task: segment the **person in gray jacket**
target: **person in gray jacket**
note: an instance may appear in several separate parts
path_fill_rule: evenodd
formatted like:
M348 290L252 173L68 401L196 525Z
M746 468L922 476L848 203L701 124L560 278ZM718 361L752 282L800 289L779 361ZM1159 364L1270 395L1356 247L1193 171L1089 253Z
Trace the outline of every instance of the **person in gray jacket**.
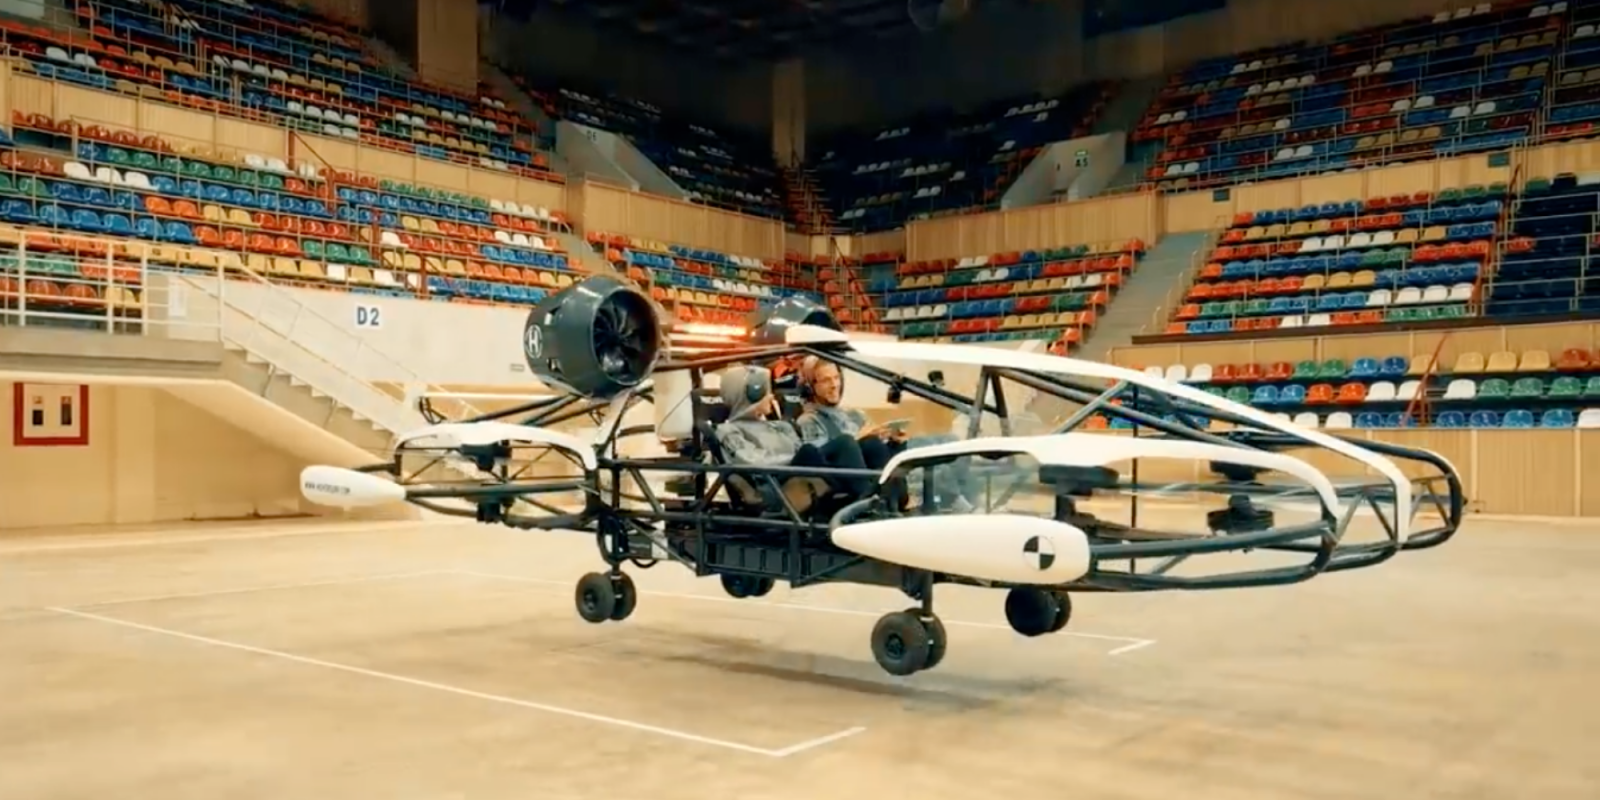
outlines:
M837 468L867 470L860 446L853 437L843 435L816 441L805 441L797 424L775 418L776 404L770 371L760 367L733 367L722 374L719 393L729 412L727 421L717 426L713 434L729 459L735 463L752 465ZM877 483L865 475L857 477L831 477L824 480L835 490L856 498L865 497L875 490Z
M805 406L797 421L802 439L807 442L824 442L840 437L850 437L859 444L867 468L882 470L894 456L917 446L952 441L959 437L943 436L911 438L905 430L887 426L871 424L863 411L841 407L844 376L837 364L808 355L801 363L798 372ZM963 460L934 468L936 491L943 500L942 504L961 511L969 510L969 465ZM909 500L911 489L908 481L903 477L897 480L903 500Z

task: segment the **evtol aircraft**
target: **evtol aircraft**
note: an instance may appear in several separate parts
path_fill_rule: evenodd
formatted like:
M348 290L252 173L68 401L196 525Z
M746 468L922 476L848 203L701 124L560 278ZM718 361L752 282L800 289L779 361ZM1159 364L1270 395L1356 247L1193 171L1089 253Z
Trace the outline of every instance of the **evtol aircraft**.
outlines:
M528 366L556 396L467 419L446 419L423 400L421 410L430 425L398 437L390 460L360 468L310 466L302 472L302 494L318 504L353 507L402 502L484 523L591 535L606 568L576 580L577 614L591 623L625 620L639 599L625 566L643 569L668 560L718 580L735 597L762 597L781 581L796 589L830 582L891 586L914 603L881 616L869 635L873 658L890 675L907 675L937 666L947 650L946 630L935 613L935 587L953 584L1002 590L1008 625L1029 638L1061 630L1070 622L1073 593L1270 587L1383 563L1401 553L1441 545L1458 531L1466 508L1459 474L1447 460L1429 451L1309 429L1201 390L1124 368L1065 357L970 345L869 339L844 332L826 308L793 296L753 313L748 340L730 350L671 356L663 322L644 293L616 278L595 275L541 302L529 314L522 341ZM882 384L889 404L910 399L946 415L961 434L913 440L878 470L740 462L718 440L730 409L711 382L730 371L787 363L809 356L837 365L844 377ZM1021 406L1045 401L1064 410L1058 420L1023 431ZM1346 459L1361 478L1336 480L1311 464ZM970 373L974 385L968 393L949 387L943 371ZM873 491L845 491L865 477ZM1151 481L1152 472L1180 479Z

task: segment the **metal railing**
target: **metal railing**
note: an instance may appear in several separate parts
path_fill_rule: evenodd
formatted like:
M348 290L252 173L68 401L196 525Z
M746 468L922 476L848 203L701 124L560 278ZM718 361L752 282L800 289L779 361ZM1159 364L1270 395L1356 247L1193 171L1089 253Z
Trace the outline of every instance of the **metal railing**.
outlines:
M1180 305L1192 287L1203 265L1207 263L1223 231L1228 228L1228 217L1218 217L1213 226L1207 230L1206 235L1198 249L1190 255L1189 264L1173 287L1151 311L1149 319L1140 331L1140 335L1155 335L1163 332L1171 316L1173 308Z
M165 267L150 260L152 248L117 240L72 236L60 240L76 247L101 249L103 253L87 257L49 254L30 249L25 236L18 242L15 265L0 260L0 319L4 324L64 327L192 341L215 341L241 349L395 434L423 424L409 401L422 393L449 396L448 389L427 380L401 360L314 309L286 289L246 267ZM481 411L456 398L439 409L452 419L479 415ZM135 261L118 255L119 250L138 252ZM179 249L180 254L199 254L205 251ZM195 292L210 302L197 304Z

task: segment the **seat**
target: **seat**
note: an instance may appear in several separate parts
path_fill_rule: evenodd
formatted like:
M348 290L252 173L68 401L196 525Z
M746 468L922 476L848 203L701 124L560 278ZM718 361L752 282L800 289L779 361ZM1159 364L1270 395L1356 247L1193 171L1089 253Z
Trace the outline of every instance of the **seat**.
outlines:
M1511 393L1511 384L1504 379L1494 378L1485 380L1478 385L1477 398L1482 399L1488 399L1501 400L1509 398Z
M1478 385L1471 379L1456 378L1449 383L1443 396L1444 400L1472 400L1478 395Z
M1546 389L1544 381L1535 377L1525 377L1517 380L1511 387L1510 396L1516 399L1536 399L1544 396Z
M1518 358L1516 354L1508 351L1499 351L1490 356L1483 371L1489 373L1516 372L1518 364Z
M1467 352L1460 355L1452 369L1453 374L1472 374L1484 372L1486 368L1485 358L1480 352Z
M1366 401L1367 394L1367 388L1365 384L1352 382L1340 385L1334 398L1334 402L1338 404L1358 404Z

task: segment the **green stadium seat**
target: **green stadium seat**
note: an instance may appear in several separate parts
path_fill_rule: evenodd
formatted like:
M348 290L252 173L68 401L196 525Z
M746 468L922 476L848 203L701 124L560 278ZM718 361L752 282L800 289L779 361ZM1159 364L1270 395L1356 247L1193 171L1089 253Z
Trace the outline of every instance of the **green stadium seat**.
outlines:
M1314 360L1304 360L1297 363L1294 368L1292 377L1296 379L1315 379L1318 375L1318 363Z
M1348 370L1347 365L1342 359L1330 359L1323 362L1316 377L1324 379L1342 379L1346 374Z
M1577 378L1569 376L1563 376L1554 380L1549 387L1549 396L1553 398L1559 397L1568 398L1578 398L1583 392L1584 385Z
M1478 388L1478 397L1484 399L1505 399L1511 396L1511 386L1505 379L1494 378L1483 381Z
M1532 377L1526 377L1517 380L1511 387L1510 396L1519 399L1529 399L1543 397L1545 393L1545 385L1542 379Z
M1251 397L1251 392L1247 387L1237 386L1228 390L1225 396L1228 399L1243 404L1249 404Z
M1583 397L1587 399L1600 398L1600 376L1596 376L1588 379L1584 384L1582 391Z

